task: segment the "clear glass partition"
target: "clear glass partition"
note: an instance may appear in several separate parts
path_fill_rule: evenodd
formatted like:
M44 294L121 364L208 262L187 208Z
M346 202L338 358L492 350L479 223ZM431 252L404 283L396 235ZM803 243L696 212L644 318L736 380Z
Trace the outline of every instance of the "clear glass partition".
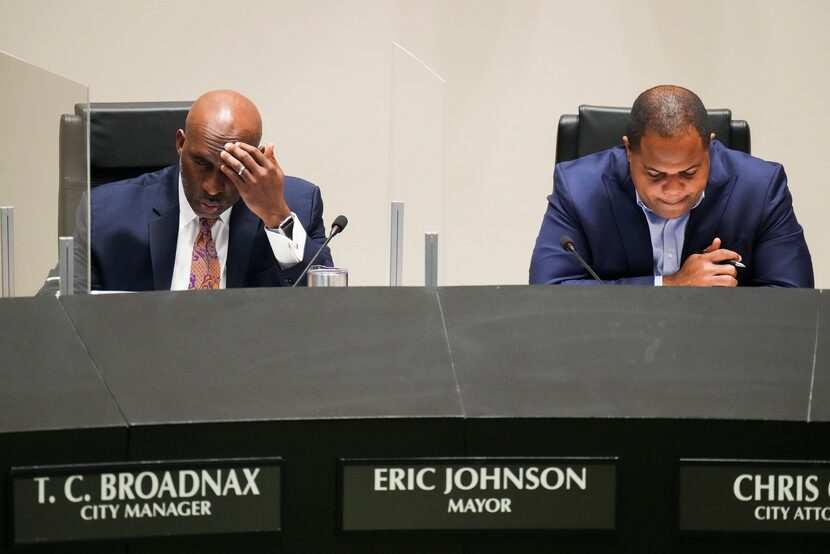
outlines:
M447 238L445 234L445 181L446 83L436 72L403 46L392 44L389 201L404 201L404 219L402 284L406 286L423 286L425 281L425 233L438 233L438 285L443 284Z
M59 287L58 272L59 236L73 236L75 251L71 256L74 269L74 292L86 292L89 280L87 225L88 217L88 104L88 87L23 61L0 51L0 119L3 123L3 131L0 135L0 206L13 206L14 296L32 296L38 293L55 293Z

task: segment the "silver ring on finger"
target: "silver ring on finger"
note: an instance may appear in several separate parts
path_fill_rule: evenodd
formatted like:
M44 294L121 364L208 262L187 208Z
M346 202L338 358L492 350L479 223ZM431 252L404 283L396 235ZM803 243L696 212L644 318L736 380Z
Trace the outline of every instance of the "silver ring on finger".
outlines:
M237 172L239 177L241 177L244 172L246 169L247 168L243 165L242 165Z

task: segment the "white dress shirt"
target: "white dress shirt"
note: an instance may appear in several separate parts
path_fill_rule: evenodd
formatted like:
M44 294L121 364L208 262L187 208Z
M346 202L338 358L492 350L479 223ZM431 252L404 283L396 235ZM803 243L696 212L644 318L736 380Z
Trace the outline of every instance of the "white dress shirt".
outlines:
M178 189L180 213L175 261L171 286L171 290L188 290L193 248L199 230L199 218L192 209L184 193L180 173L179 175ZM294 219L292 239L267 228L265 230L275 257L281 268L286 269L302 262L307 234L297 216L292 212ZM211 232L219 259L220 271L220 288L226 288L226 266L229 237L229 225L233 206L221 214L212 227Z

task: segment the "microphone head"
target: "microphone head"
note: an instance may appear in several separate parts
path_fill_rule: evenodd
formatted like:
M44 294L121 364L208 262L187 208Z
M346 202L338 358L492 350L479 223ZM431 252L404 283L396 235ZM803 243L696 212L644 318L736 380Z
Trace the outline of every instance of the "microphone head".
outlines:
M571 237L567 235L563 235L559 241L560 245L564 250L569 251L574 250L574 242Z
M348 219L343 215L337 216L332 224L332 231L336 230L337 233L342 232L348 224Z

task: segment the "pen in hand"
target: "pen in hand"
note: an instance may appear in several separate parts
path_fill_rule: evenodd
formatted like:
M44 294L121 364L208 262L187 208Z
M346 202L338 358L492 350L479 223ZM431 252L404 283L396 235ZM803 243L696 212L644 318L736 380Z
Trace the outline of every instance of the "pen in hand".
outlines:
M739 261L729 259L731 260L725 260L717 263L724 265L731 265L737 268L741 269L746 268L746 265ZM692 253L697 254L705 254L706 252L701 250L697 250Z
M731 265L737 268L746 268L746 265L741 262L734 260L726 260L718 263L725 265Z

